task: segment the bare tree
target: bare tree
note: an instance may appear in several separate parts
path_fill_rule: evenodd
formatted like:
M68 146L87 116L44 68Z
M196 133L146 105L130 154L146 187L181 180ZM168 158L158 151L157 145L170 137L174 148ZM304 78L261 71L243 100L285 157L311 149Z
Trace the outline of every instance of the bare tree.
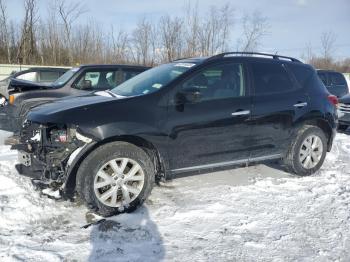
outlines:
M111 57L113 57L112 61L114 61L120 63L124 63L128 61L129 45L129 37L128 33L121 29L119 29L116 33L112 24L111 31L111 42L112 48L111 46L112 52Z
M11 52L9 38L8 19L7 13L7 9L5 4L3 0L0 0L0 25L1 45L6 57L7 62L10 63L11 63Z
M331 58L334 51L334 45L336 41L336 37L334 33L331 31L326 32L322 33L321 38L321 42L322 52L323 58L327 60Z
M233 10L228 3L220 9L215 7L211 7L209 12L208 19L203 19L199 30L198 31L200 54L206 56L225 51L227 47L227 43L229 39L229 29L233 24Z
M184 41L185 49L183 55L185 57L190 57L199 55L198 44L198 39L200 24L200 20L198 12L198 1L193 7L189 1L185 7L184 6L185 11L184 24L185 29L184 36Z
M269 27L266 17L263 17L261 13L258 11L254 11L254 13L250 15L246 14L243 18L242 22L243 28L243 37L239 40L240 42L240 49L243 51L248 52L257 51L261 43L262 38L267 34Z
M19 46L17 53L17 60L21 62L23 58L23 63L31 63L35 62L35 58L37 50L36 49L36 41L35 37L36 24L39 18L37 15L37 4L36 0L25 0L24 3L25 14L24 19L22 23L21 38Z
M305 49L301 55L301 56L304 60L308 62L313 61L311 60L315 57L311 43L310 42L306 44Z
M64 29L66 46L69 60L68 62L70 65L73 61L72 53L70 48L72 44L72 27L75 21L83 14L88 11L86 9L80 2L74 3L70 2L68 4L66 0L57 0L56 4L58 11L60 17L63 23Z
M161 17L159 23L158 27L159 27L161 41L160 45L161 45L164 52L162 52L162 61L166 61L168 62L180 57L182 53L183 45L183 36L182 38L183 32L182 28L183 26L183 19L176 17L172 18L168 15Z
M136 28L134 30L132 36L132 44L133 42L132 50L133 56L136 63L146 65L154 65L156 58L156 38L157 40L156 34L156 30L150 21L148 21L143 17L138 23Z

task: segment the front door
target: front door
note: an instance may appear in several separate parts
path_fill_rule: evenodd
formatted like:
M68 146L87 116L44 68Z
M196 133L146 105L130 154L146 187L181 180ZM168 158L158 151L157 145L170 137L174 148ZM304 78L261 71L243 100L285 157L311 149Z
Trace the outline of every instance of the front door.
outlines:
M167 128L169 135L168 149L169 157L169 166L172 171L180 171L211 167L223 165L228 165L238 160L246 159L249 157L250 135L250 122L251 100L247 86L247 80L245 76L245 68L242 63L232 62L227 62L211 65L198 71L181 83L170 97Z

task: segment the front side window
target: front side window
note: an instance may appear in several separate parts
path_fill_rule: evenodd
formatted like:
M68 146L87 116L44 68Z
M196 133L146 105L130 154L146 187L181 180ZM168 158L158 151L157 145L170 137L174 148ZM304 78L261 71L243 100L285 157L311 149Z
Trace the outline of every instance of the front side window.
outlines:
M198 91L200 94L200 101L214 100L219 99L231 98L245 96L246 92L244 80L243 65L238 63L224 63L226 64L214 65L209 67L197 73L193 76L188 79L182 84L181 88L184 92L192 90L193 91Z
M77 89L84 90L104 90L109 89L115 86L116 80L116 71L98 71L95 70L91 71L85 71L79 78L73 87Z
M135 76L128 80L111 90L113 92L118 95L123 96L136 96L149 94L155 92L159 90L165 86L191 68L197 64L191 63L174 62L174 63L165 64L148 70Z
M251 65L256 95L261 95L275 93L281 93L290 91L296 88L295 87L283 65L284 64L276 63L262 62L258 62Z

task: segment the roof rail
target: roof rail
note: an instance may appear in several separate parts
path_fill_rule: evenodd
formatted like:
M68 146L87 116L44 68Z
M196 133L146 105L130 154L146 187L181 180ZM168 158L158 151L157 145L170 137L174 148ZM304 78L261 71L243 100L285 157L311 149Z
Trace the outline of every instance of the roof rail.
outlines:
M174 62L187 59L194 58L192 57L181 57L183 58L178 58L170 61L170 62Z
M226 57L231 55L235 55L254 56L265 56L270 57L277 60L284 59L285 59L289 60L293 62L297 62L302 63L301 61L295 58L286 56L280 56L282 55L264 53L254 52L227 52L216 55L215 55L207 59L209 60L213 59Z

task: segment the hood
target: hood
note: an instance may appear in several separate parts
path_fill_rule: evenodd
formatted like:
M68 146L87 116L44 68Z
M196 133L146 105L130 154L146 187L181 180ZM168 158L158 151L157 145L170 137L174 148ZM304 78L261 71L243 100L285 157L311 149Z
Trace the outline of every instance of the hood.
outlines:
M52 85L48 83L39 83L23 80L12 78L9 85L9 89L15 89L15 91L26 91L40 89L45 89L52 88Z
M85 95L67 97L33 108L28 115L27 119L34 122L45 124L45 123L68 124L77 124L85 122L95 122L103 118L104 115L112 114L113 110L113 105L117 102L124 99L110 95L101 95L101 91L96 93L92 93Z
M340 103L350 103L350 94L349 94L342 96L339 100Z

